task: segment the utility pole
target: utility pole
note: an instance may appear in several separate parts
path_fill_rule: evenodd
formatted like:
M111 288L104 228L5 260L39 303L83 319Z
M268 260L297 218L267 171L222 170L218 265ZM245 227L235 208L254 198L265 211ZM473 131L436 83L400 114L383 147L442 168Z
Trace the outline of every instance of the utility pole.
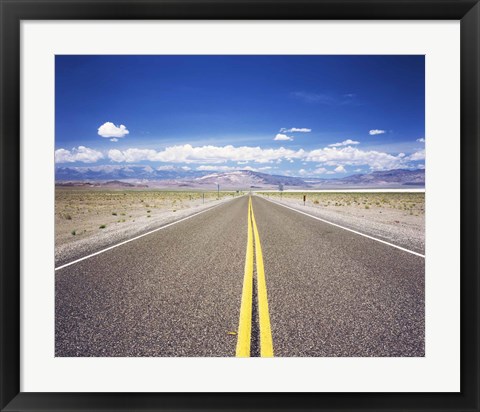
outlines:
M217 200L219 200L219 187L220 187L219 183L217 183Z

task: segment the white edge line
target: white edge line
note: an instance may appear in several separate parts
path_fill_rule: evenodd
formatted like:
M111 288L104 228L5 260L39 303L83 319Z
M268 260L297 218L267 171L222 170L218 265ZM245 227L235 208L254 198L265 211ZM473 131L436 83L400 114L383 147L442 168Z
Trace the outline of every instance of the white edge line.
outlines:
M388 242L354 230L337 224L315 216L299 210L285 205L276 201L271 200L264 197L261 198L264 199L275 204L279 205L315 219L323 222L340 228L348 231L362 236L379 242L398 249L412 254L421 257L425 259L425 255L416 252L399 246Z
M166 228L181 222L199 215L215 208L230 201L235 200L234 198L224 202L218 204L196 213L188 216L155 229L135 237L111 246L91 254L78 259L55 268L55 271L59 270L77 263L95 256L115 248L128 243ZM237 199L240 197L235 198Z

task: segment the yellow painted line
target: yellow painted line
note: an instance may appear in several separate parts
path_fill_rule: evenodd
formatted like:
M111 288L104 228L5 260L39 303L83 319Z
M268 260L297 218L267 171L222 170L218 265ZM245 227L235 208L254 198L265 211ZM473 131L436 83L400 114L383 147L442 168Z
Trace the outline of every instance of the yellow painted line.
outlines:
M253 281L253 255L254 250L252 230L251 211L251 197L249 197L247 220L248 231L247 240L247 245L245 261L244 279L241 303L240 314L236 352L236 357L250 357L251 335L252 309Z
M270 318L268 304L267 290L262 251L259 235L252 206L250 206L251 210L251 216L253 227L255 246L257 277L258 306L259 310L260 340L260 353L261 357L274 357Z

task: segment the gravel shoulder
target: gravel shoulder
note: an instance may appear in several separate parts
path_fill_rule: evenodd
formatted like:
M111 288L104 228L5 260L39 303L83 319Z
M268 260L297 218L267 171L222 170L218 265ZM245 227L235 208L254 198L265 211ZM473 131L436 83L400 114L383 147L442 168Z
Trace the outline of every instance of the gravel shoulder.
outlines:
M418 253L425 254L425 213L411 214L405 210L393 209L389 207L374 206L367 208L360 206L340 206L330 205L326 207L322 205L317 205L307 201L305 207L300 194L297 199L281 198L278 196L268 196L262 195L261 197L271 201L291 207L295 209L363 233L414 251Z

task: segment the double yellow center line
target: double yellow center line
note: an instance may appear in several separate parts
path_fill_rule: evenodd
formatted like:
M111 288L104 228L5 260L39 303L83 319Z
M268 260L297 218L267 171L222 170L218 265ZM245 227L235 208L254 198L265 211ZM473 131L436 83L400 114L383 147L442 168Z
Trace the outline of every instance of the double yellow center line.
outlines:
M256 258L257 289L260 337L260 357L273 357L273 347L265 277L262 250L258 230L254 216L251 197L249 197L247 222L248 230L243 289L242 294L236 353L236 357L250 357L251 348L252 326L253 274L254 276L254 253Z

